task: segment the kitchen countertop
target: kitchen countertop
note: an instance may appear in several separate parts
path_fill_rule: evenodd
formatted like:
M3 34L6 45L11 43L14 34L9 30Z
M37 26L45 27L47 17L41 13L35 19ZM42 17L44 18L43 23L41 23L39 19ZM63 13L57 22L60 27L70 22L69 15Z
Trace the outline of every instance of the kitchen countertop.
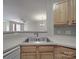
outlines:
M51 39L51 42L42 42L44 43L40 42L42 43L36 42L37 43L33 42L28 43L24 42L21 44L19 45L59 45L68 47L72 48L76 48L76 38L72 36L64 36L58 35L60 36L55 35L54 37L50 37L48 36L49 39Z
M3 52L5 52L11 49L16 47L20 44L26 39L24 38L19 38L13 39L9 38L11 39L3 39Z
M68 47L72 48L76 48L76 37L74 36L69 36L59 35L55 35L51 37L49 35L48 38L53 42L45 43L26 43L24 42L27 37L19 38L13 39L9 38L11 39L4 39L3 41L4 45L3 43L3 48L4 52L9 50L10 49L19 45L59 45Z

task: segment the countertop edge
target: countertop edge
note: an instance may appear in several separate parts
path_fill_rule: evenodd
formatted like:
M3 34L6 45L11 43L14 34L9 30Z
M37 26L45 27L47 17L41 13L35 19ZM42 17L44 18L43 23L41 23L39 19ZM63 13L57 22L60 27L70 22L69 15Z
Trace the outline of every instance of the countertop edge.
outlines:
M5 50L3 50L3 54L19 46L26 45L56 45L66 47L76 49L76 47L67 45L63 45L58 43L49 43L43 44L45 43L41 44L31 43L32 44L28 43L23 43L25 42L18 44L17 45Z

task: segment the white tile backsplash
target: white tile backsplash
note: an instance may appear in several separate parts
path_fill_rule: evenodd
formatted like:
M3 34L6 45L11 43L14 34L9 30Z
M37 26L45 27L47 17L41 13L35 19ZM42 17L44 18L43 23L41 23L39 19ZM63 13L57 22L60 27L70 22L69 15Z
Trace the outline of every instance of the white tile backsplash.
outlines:
M34 37L35 36L34 33L14 33L10 34L5 34L3 35L3 39L14 39L23 38L30 37ZM48 33L38 33L38 34L39 37L43 37L48 36Z
M65 34L71 34L71 32L72 31L69 30L65 31Z

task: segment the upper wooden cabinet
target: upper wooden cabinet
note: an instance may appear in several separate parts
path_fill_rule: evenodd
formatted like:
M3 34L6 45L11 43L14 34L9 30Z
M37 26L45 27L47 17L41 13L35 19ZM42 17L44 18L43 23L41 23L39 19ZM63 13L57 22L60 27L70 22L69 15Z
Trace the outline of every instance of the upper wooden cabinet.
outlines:
M75 2L76 4L75 0L63 0L61 1L60 1L55 4L54 5L54 10L53 8L54 14L54 24L59 24L57 25L62 24L66 24L71 25L75 23L76 23L76 7Z
M57 24L66 24L67 18L67 2L60 2L62 3L58 3L54 5L54 23Z
M68 10L68 15L69 25L77 23L76 22L76 0L68 0L68 7L69 5Z
M21 54L21 58L19 59L37 59L36 55L37 56L36 54L37 50L36 51L36 46L29 46L23 45L25 46L21 46L20 51L21 49L21 53L19 54Z

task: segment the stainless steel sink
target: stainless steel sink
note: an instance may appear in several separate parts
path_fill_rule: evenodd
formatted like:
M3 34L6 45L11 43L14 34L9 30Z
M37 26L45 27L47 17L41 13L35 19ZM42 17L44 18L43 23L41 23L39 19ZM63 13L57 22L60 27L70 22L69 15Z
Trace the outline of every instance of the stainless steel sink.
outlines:
M24 41L27 42L33 42L37 43L38 41L38 43L45 42L50 42L50 40L46 37L29 37Z

